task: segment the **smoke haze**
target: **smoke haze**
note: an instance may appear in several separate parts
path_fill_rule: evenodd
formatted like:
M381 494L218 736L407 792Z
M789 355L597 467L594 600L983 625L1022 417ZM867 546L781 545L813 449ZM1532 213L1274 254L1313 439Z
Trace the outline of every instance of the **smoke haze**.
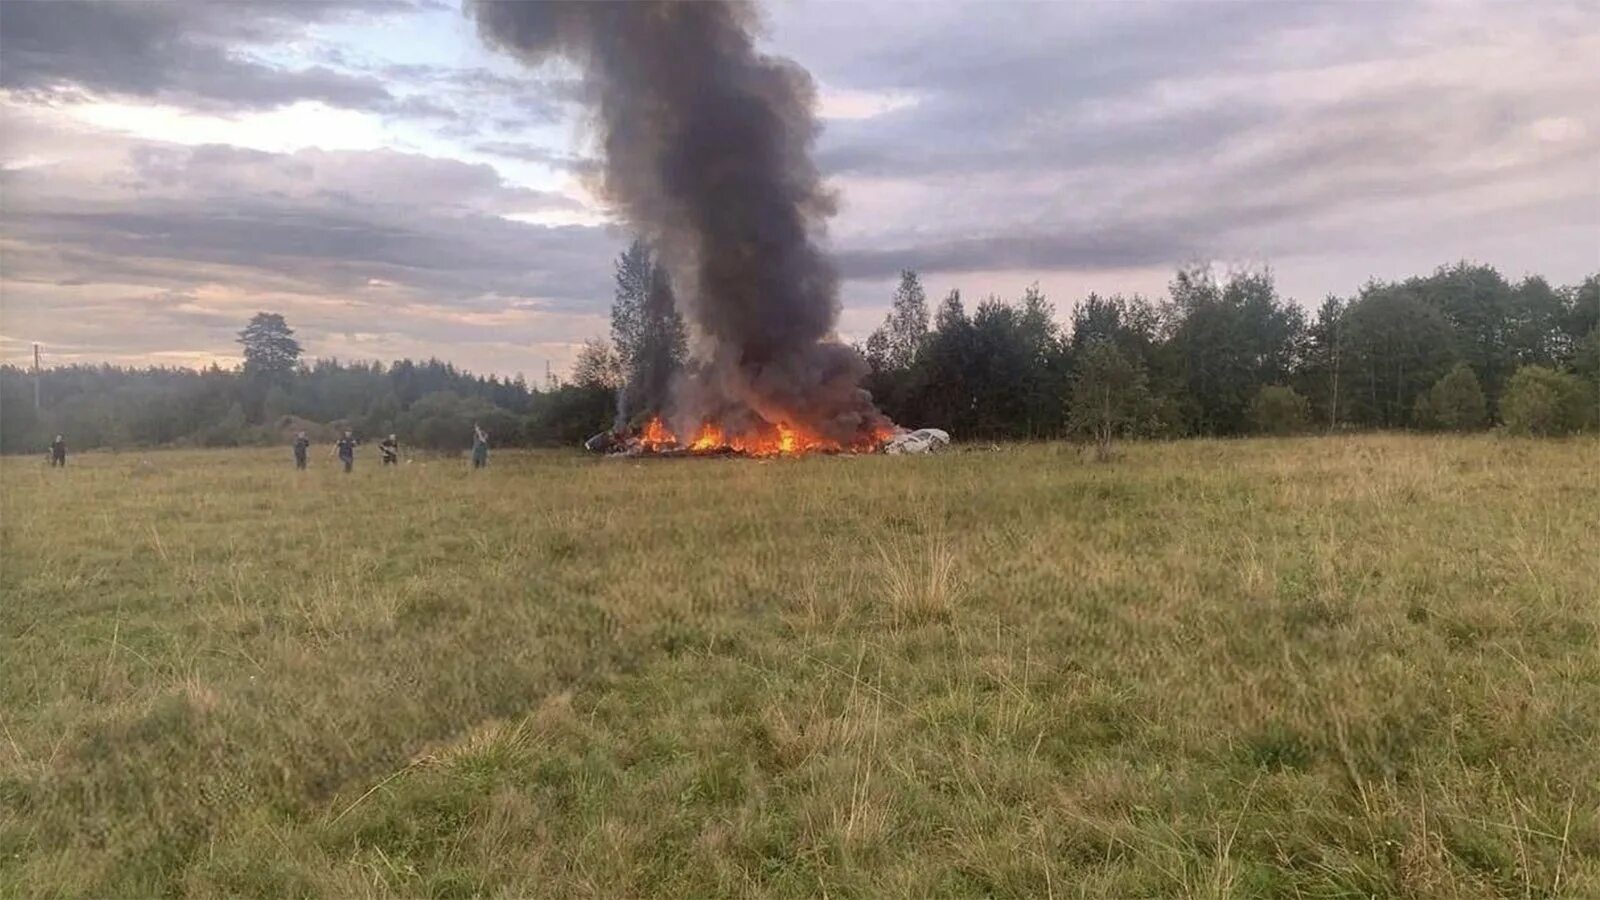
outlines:
M754 7L733 2L477 2L471 7L484 38L534 65L559 55L579 66L604 157L603 190L606 201L652 244L666 266L695 339L691 364L674 385L669 409L676 428L687 433L703 418L713 418L734 432L783 421L845 443L887 423L859 385L867 370L858 353L833 338L838 312L837 273L818 245L834 207L809 153L818 128L814 115L815 89L809 74L788 60L763 55L753 48Z

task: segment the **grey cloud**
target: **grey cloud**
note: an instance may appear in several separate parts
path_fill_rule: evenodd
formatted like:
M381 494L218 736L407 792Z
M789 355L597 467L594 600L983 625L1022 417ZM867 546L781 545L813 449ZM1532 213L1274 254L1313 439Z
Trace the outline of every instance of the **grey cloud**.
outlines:
M1038 102L1053 112L1089 99L1127 93L1154 83L1236 67L1262 67L1261 47L1276 34L1328 21L1327 11L1312 4L1244 0L1229 2L1045 4L1020 2L894 3L866 5L846 16L815 16L798 7L773 7L779 21L772 31L782 52L795 54L822 82L865 90L903 90L933 101L924 108L947 124L1009 122ZM1392 18L1395 14L1377 8L1362 13L1368 20ZM1363 34L1366 53L1381 53L1371 34ZM1348 60L1351 47L1341 44L1338 56Z
M869 118L828 122L818 156L846 199L839 243L845 275L880 278L910 264L931 271L1086 269L1170 265L1194 256L1267 250L1284 255L1315 253L1336 244L1358 253L1365 235L1337 224L1363 207L1425 231L1528 199L1495 195L1507 186L1539 182L1546 222L1560 225L1559 197L1594 186L1582 173L1600 154L1600 114L1587 99L1600 89L1598 70L1569 64L1599 51L1600 18L1591 7L1553 5L1525 15L1481 5L1450 13L1431 7L1199 2L1179 4L888 5L864 8L859 18L804 16L789 7L779 10L779 49L807 63L831 88L906 92L912 103ZM1576 122L1562 141L1548 142L1534 133L1547 122Z
M954 140L936 141L939 132L953 133L914 112L893 112L866 120L831 124L819 155L819 163L829 174L903 178L952 176L959 178L976 169L1024 173L1044 167L1087 167L1105 164L1133 166L1208 152L1248 128L1262 124L1271 113L1260 105L1239 105L1222 108L1182 112L1152 120L1091 127L1058 127L1053 134L1017 134L999 130L974 133L964 128L954 132Z
M915 101L911 106L866 121L831 122L822 142L831 153L870 149L857 163L870 174L893 172L896 161L916 163L923 146L934 146L946 172L972 168L1027 167L1048 159L1058 168L1083 167L1110 157L1141 164L1164 154L1183 151L1200 162L1215 145L1324 102L1312 96L1284 102L1267 91L1278 79L1371 61L1400 62L1420 49L1404 26L1414 11L1400 5L1368 4L1349 10L1270 0L1197 0L1183 3L1097 4L974 3L885 5L896 21L915 18L902 12L931 6L950 10L947 19L910 27L906 38L870 34L876 52L863 52L860 25L853 24L817 43L839 83L856 89L906 91ZM1164 100L1218 77L1248 79L1264 89L1202 104L1163 109ZM1101 122L1095 113L1110 103L1144 109L1147 117L1134 122ZM1351 95L1364 102L1368 85ZM1429 98L1413 98L1413 105L1426 107Z
M607 259L612 244L592 228L535 226L482 216L442 220L418 217L409 222L388 222L324 210L293 209L242 203L224 211L200 210L173 204L138 211L30 213L9 235L27 241L74 245L87 253L81 260L94 266L93 277L112 280L149 275L155 261L171 280L182 283L192 263L271 271L293 276L318 289L339 293L359 289L376 279L413 288L448 306L468 307L484 294L539 296L555 308L596 306L603 302L608 284L590 274L596 259Z
M599 173L600 161L591 157L579 156L552 150L542 146L510 141L485 141L475 145L474 150L481 153L545 165L555 169L586 175Z
M397 116L424 119L432 119L456 123L461 122L467 118L461 110L450 104L419 95L413 95L396 100L385 107L385 111Z
M994 235L891 245L877 249L848 249L837 254L841 272L847 278L873 279L888 277L908 268L923 272L966 272L1017 269L1027 270L1159 266L1196 256L1199 249L1176 230L1166 226L1158 230L1123 224L1106 227L1088 227L1051 233L1031 233L1013 230Z
M457 123L451 133L468 138L484 133L486 124L503 131L518 131L527 127L560 122L578 99L578 84L573 79L545 74L507 74L479 66L454 67L425 64L389 64L369 71L393 85L404 85L417 93L393 105L388 111L401 115L418 115L452 119ZM417 105L424 95L432 108Z
M330 151L310 148L285 155L224 145L189 147L143 143L130 147L126 172L127 184L146 193L165 187L190 198L213 197L220 201L288 200L302 204L354 204L403 214L425 208L430 215L479 213L504 214L575 208L578 204L566 197L506 183L491 166L393 151Z
M144 284L177 291L210 281L242 289L338 294L361 291L376 279L425 302L462 308L524 296L552 309L602 308L610 287L604 262L614 253L619 239L596 227L541 227L504 216L575 207L570 199L504 183L491 166L399 153L307 150L287 155L222 146L185 147L129 140L118 169L94 175L47 166L7 171L7 211L0 233L8 246L7 280L49 284Z
M423 13L431 7L406 0L333 0L299 3L266 0L166 2L135 0L14 0L0 4L0 86L18 97L40 103L77 102L98 97L152 100L210 112L268 109L307 100L435 123L444 134L470 138L483 133L487 125L510 132L560 121L576 97L576 82L562 76L513 76L479 66L456 67L421 64L377 64L339 47L313 46L309 53L322 64L290 69L263 57L262 51L306 38L309 27L318 23Z
M157 99L200 108L268 108L302 100L319 100L332 105L371 108L392 103L394 99L379 79L345 73L323 66L288 71L251 57L245 48L292 38L313 22L366 14L387 14L410 9L408 4L378 0L309 3L221 2L170 3L16 0L0 4L0 86L28 96L70 96L85 93Z
M1394 178L1380 173L1350 172L1335 180L1297 179L1258 183L1252 171L1228 173L1221 182L1204 187L1198 198L1103 220L1070 218L1045 226L1024 223L997 228L975 236L950 237L885 233L843 248L838 255L842 274L847 278L882 279L909 268L928 273L1166 267L1192 260L1261 252L1288 257L1311 253L1357 253L1376 232L1329 224L1323 216L1368 205L1380 217L1385 241L1415 239L1415 227L1385 206L1403 186L1404 203L1424 203L1512 179L1535 177L1553 163L1577 169L1595 157L1595 148L1584 148L1557 157L1489 171L1447 171L1423 181L1404 177L1398 187ZM1600 227L1593 199L1554 192L1548 197L1508 202L1493 217L1523 228L1531 224L1581 221L1584 216ZM1441 209L1430 214L1431 229L1459 230L1478 215ZM1321 154L1316 150L1291 148L1264 163L1261 171L1294 169L1297 160Z
M549 103L572 103L580 100L581 84L572 78L524 73L508 74L480 66L455 67L426 64L389 64L376 71L385 78L454 91L472 92L477 94L538 95Z

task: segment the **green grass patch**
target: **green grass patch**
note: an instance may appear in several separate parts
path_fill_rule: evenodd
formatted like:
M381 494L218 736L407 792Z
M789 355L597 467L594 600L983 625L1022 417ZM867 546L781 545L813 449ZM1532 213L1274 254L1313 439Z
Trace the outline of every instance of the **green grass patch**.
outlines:
M1599 444L1472 437L1365 437L1130 445L1111 466L1044 444L926 458L614 461L561 453L504 453L483 473L452 460L295 473L286 450L82 454L63 472L28 457L0 463L0 896L1113 896L1600 896Z

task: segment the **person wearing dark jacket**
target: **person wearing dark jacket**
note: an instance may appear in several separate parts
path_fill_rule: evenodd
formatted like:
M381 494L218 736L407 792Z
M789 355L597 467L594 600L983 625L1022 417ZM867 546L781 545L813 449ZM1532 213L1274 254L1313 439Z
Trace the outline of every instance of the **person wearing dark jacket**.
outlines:
M308 452L310 443L304 431L297 432L293 445L293 451L296 468L300 470L306 470L308 462Z
M52 468L57 466L64 467L66 463L67 450L63 435L57 434L50 446L50 464Z
M381 455L382 464L385 466L398 464L398 444L396 434L391 434L379 444Z
M343 465L344 473L352 472L356 442L351 432L347 430L336 444L336 453Z

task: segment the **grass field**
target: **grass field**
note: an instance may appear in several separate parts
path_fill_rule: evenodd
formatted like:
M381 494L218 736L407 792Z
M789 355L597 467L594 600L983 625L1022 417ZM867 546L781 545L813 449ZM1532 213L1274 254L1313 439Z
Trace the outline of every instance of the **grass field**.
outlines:
M0 460L0 895L811 896L1600 896L1600 442L1371 436L1135 445L1113 465L1090 464L1072 447L1034 446L924 458L605 461L565 454L498 454L487 472L436 459L383 472L370 451L346 477L324 456L297 474L286 450L85 454L55 472L33 457Z

